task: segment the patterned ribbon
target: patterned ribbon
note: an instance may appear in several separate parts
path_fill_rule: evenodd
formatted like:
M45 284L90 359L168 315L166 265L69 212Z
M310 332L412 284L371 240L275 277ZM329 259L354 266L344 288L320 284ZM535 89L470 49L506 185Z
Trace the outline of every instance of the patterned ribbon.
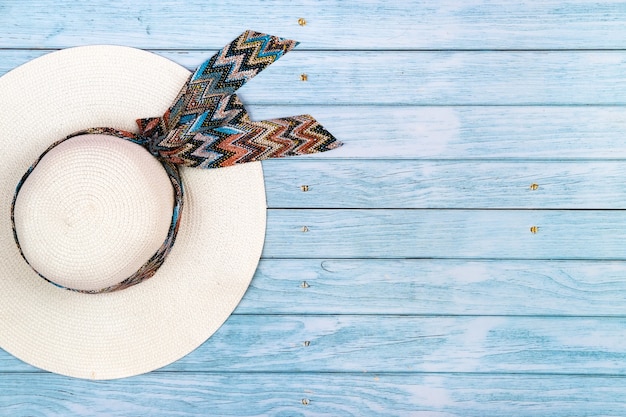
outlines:
M213 168L272 158L321 152L335 148L342 145L310 115L304 115L259 121L251 121L245 108L234 92L261 71L296 46L298 42L252 31L246 31L204 63L190 76L172 105L162 117L142 119L137 121L142 136L150 138L150 150L154 155L180 165L205 168Z
M76 132L50 146L25 173L16 188L11 211L14 237L23 258L28 262L21 250L14 222L14 207L20 188L44 155L60 143L73 137L88 134L105 134L128 140L143 146L159 159L169 176L174 189L174 209L168 235L163 244L151 258L134 274L114 286L91 291L63 287L36 271L41 277L57 286L73 291L88 293L101 293L117 291L137 284L153 276L162 264L174 244L183 206L183 187L177 166L216 168L266 159L323 152L343 145L310 115L303 115L259 121L252 121L242 103L234 92L261 71L296 46L296 41L251 31L246 31L197 68L182 87L173 104L162 116L137 120L139 134L106 127L91 128Z

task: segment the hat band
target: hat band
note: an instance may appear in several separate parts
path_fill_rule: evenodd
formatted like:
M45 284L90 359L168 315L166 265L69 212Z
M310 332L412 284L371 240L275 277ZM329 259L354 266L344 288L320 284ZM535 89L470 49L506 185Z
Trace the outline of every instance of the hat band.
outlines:
M174 201L172 217L166 238L157 251L134 273L117 284L96 290L84 290L66 287L43 275L29 262L20 245L16 228L14 211L18 195L20 190L27 179L45 155L57 146L67 140L77 136L92 134L107 135L123 139L147 148L148 139L130 132L108 128L91 128L76 132L54 143L44 151L34 163L30 166L17 185L11 207L11 217L13 236L22 257L31 268L42 278L58 287L78 292L91 294L112 292L128 288L152 277L163 263L174 245L180 222L180 217L183 206L183 187L181 177L177 166L168 161L160 159L160 162L168 176L174 191Z
M28 170L17 187L11 211L14 239L20 247L15 228L14 209L17 194L23 183L44 155L58 144L75 136L89 134L104 134L118 137L141 145L160 161L169 176L175 191L175 203L169 233L161 248L134 274L118 284L98 290L71 290L89 293L111 292L127 288L151 277L163 263L174 242L182 209L183 188L177 165L202 168L218 168L267 159L324 152L343 145L309 114L258 121L252 121L244 106L234 92L272 63L297 46L298 42L266 34L247 30L196 69L185 82L170 108L160 117L138 119L139 134L104 127L92 128L74 133L49 147ZM26 259L21 248L20 253Z

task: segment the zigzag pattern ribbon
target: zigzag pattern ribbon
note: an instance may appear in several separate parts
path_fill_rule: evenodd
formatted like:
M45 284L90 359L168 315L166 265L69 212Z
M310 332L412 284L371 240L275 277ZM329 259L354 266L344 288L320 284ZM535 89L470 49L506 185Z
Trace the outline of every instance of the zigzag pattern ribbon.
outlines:
M149 149L154 155L179 165L204 168L215 168L265 159L322 152L339 147L341 143L309 114L261 121L252 121L242 103L234 92L265 68L298 45L296 41L251 31L246 31L197 68L187 81L170 107L163 116L137 120L141 136L149 138Z
M21 250L14 220L15 202L21 186L48 151L64 141L76 136L87 134L105 134L134 142L146 148L162 162L174 189L175 204L167 238L154 255L136 272L116 285L91 291L66 288L70 290L85 293L103 293L121 290L137 284L153 276L165 259L175 241L183 205L183 184L177 165L206 168L215 168L264 159L323 152L342 145L310 115L304 115L260 121L252 121L243 105L234 92L261 71L296 46L297 42L248 30L222 49L197 69L188 79L171 106L163 116L137 120L140 130L139 134L106 127L89 128L72 134L50 146L27 171L16 188L11 211L14 238L22 256L28 261ZM54 281L38 273L41 277L58 286Z

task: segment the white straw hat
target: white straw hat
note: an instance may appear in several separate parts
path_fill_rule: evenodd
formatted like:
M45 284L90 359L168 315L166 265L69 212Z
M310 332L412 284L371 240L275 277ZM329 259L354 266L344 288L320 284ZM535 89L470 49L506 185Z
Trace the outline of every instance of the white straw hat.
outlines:
M0 347L31 365L56 373L88 379L112 379L148 372L176 361L199 346L220 327L236 307L250 283L262 251L266 222L266 207L262 168L259 161L220 169L180 168L180 176L185 190L176 240L162 266L147 280L117 291L92 294L121 281L144 264L166 239L173 223L174 188L162 165L146 148L112 135L83 134L59 143L41 156L54 143L81 129L104 126L125 131L136 131L135 119L165 114L191 75L186 69L162 57L140 50L117 46L87 46L57 51L36 59L0 77L0 143L3 161L0 168ZM24 181L22 177L39 157L39 162Z

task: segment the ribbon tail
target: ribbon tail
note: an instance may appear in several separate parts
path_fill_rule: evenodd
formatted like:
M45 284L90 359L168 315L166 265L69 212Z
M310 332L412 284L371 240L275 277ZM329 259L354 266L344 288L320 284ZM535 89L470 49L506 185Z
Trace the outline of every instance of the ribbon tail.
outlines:
M295 41L249 30L243 33L220 50L208 60L201 64L189 78L172 105L163 117L168 131L178 125L189 122L219 101L224 96L231 95L256 75L295 47L299 43Z
M220 50L212 57L197 68L190 80L191 85L204 87L204 95L210 95L214 94L229 95L233 93L256 75L295 47L299 43L291 40L248 30Z
M182 147L167 156L174 162L189 166L204 168L214 168L225 167L243 163L268 159L317 153L335 149L343 144L339 141L310 115L295 116L254 122L250 121L241 121L235 125L230 124L211 129L202 133L198 133Z
M252 31L246 31L204 63L190 76L172 105L161 118L139 119L140 135L147 137L150 152L173 163L193 167L214 168L267 159L322 152L339 147L341 143L310 115L304 115L260 121L251 121L243 105L234 92L261 71L297 45L295 41Z

